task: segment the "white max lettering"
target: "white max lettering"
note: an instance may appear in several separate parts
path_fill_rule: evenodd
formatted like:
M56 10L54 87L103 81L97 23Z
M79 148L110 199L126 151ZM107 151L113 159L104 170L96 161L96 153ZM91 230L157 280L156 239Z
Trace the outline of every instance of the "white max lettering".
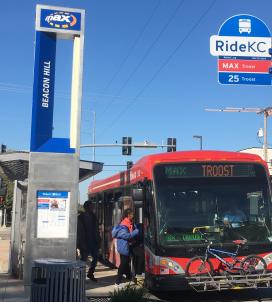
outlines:
M49 104L49 100L50 86L50 79L51 63L49 60L48 62L44 62L43 74L43 78L42 101L42 107L48 108Z
M52 21L63 22L69 23L71 22L70 17L72 16L58 15L51 16L53 15L49 16L48 15L45 19L48 23Z

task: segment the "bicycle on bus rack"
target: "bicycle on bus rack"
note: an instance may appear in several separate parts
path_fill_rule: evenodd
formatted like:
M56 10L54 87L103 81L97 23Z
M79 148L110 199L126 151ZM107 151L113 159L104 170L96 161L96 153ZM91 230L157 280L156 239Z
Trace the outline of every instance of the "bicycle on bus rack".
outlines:
M213 243L212 241L208 239L206 235L199 230L202 229L209 229L209 227L197 227L193 229L193 233L198 232L207 244L204 256L194 256L188 263L185 270L186 278L190 286L197 292L233 289L266 287L267 288L271 287L272 283L272 272L267 272L267 265L264 259L257 255L250 255L242 259L238 257L240 248L248 242L245 238L242 240L234 240L233 242L236 246L236 252L229 252L224 250L216 249L211 247ZM213 264L210 259L212 257L220 262L217 269L215 271ZM224 259L223 256L231 259L229 260Z
M220 262L219 267L224 273L233 274L237 273L244 276L251 274L256 274L261 275L266 273L267 269L267 265L265 261L262 257L253 254L248 256L243 259L238 258L239 251L242 246L246 244L247 240L246 239L240 240L234 240L233 242L236 246L236 252L230 252L218 249L212 248L213 242L209 240L205 234L199 230L206 227L197 227L193 229L193 233L198 232L207 244L206 250L204 256L196 256L191 259L188 263L185 271L186 277L193 277L214 276L216 272L212 263L209 257L214 257ZM224 254L226 258L227 257L231 258L231 261L226 261L228 260L222 258Z

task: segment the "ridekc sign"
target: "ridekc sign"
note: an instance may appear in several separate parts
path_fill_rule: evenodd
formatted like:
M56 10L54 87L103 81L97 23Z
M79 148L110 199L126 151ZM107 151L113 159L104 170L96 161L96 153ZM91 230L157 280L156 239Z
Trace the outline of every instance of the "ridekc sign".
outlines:
M237 15L230 18L223 23L219 30L218 35L211 36L210 41L210 53L214 56L218 56L218 80L220 84L239 84L262 85L271 85L271 76L268 69L271 67L271 57L269 54L269 50L271 47L271 35L269 30L265 23L256 17L249 15Z

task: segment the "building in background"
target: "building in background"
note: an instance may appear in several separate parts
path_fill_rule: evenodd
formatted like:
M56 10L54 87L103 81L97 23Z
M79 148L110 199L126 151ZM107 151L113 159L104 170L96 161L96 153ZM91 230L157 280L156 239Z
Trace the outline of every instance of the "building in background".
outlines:
M264 158L264 149L262 148L256 147L252 147L250 148L239 150L239 152L254 154L259 155L263 160ZM272 149L270 148L268 148L267 151L267 158L268 158L267 162L269 169L270 175L272 175Z

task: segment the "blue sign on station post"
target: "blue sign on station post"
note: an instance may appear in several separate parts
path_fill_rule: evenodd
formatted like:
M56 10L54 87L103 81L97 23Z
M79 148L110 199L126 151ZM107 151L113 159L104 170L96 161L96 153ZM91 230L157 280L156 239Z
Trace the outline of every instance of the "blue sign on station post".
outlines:
M211 54L218 57L218 80L220 84L235 84L258 85L271 85L271 76L268 69L271 67L271 57L268 50L271 48L271 34L267 26L262 20L250 15L237 15L230 18L224 22L219 30L218 35L211 36L210 41L210 50Z
M32 116L31 139L30 151L35 152L71 153L76 153L76 148L71 147L71 138L63 137L53 137L54 104L55 75L57 40L62 39L68 39L73 40L77 37L83 37L85 12L80 9L55 7L46 5L37 5L36 14L36 30L35 57ZM71 116L76 114L72 112Z

